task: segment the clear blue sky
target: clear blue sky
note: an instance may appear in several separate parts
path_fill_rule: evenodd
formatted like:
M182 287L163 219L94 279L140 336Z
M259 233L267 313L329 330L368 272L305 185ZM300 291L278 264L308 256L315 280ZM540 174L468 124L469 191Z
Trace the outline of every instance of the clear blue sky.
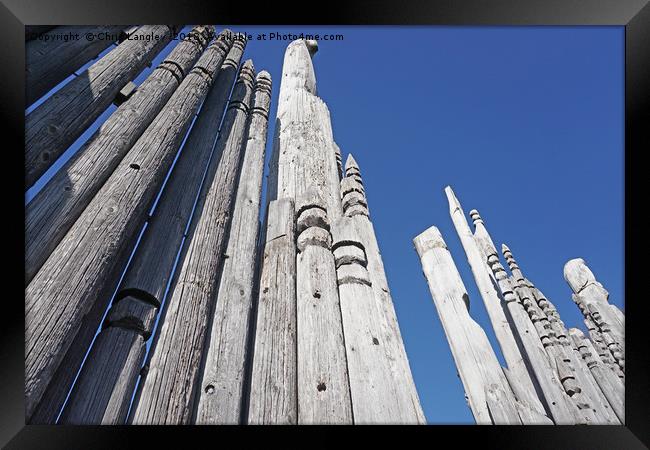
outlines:
M466 212L478 208L496 244L508 243L526 276L557 306L566 325L583 327L580 313L573 303L562 273L564 263L575 256L584 258L608 291L612 302L623 308L623 281L624 31L622 27L329 27L300 26L280 27L230 26L235 31L245 31L256 36L260 33L343 33L344 41L321 41L314 60L319 94L330 108L335 138L345 156L352 151L360 166L408 356L425 414L429 423L473 423L451 354L412 244L412 238L433 224L441 230L469 292L472 316L484 327L498 352L498 347L448 212L444 186L452 185ZM247 45L245 58L252 58L257 69L270 71L274 81L271 121L275 116L284 50L289 41L253 41ZM72 155L89 132L65 154ZM170 50L170 46L154 62L154 66ZM93 127L105 120L107 113Z

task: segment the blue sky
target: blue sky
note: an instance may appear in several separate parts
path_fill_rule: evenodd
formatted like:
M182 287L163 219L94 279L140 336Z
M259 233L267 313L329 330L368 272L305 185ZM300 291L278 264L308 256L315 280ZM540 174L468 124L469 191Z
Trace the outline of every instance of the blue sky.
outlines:
M554 302L567 326L582 326L581 315L573 303L562 273L564 263L574 257L583 257L610 293L610 301L623 308L623 283L624 31L622 27L325 27L303 26L279 27L230 26L235 31L245 31L255 37L260 33L343 33L344 41L321 41L314 62L319 94L330 108L335 138L345 157L352 151L360 166L406 349L425 414L429 423L473 423L451 354L412 244L412 238L433 224L441 230L469 292L472 316L483 326L498 353L498 347L448 212L444 186L452 185L466 212L478 208L496 244L508 243L526 276ZM270 71L274 81L271 121L275 116L283 56L288 40L260 41L252 39L246 49L245 58L252 58L257 69ZM64 162L90 134L90 130L62 157ZM58 167L61 161L27 194L27 200ZM153 68L172 47L168 46L154 62ZM113 106L91 128L95 128L111 113ZM141 82L151 69L147 69L135 82ZM267 160L272 149L268 141Z

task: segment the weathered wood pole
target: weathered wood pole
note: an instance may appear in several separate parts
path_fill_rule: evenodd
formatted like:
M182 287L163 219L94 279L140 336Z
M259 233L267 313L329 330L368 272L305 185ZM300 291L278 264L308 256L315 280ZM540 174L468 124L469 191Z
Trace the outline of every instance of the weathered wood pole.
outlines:
M193 126L180 156L170 176L154 213L125 274L109 314L109 320L95 342L71 394L62 417L63 423L82 424L124 424L139 372L143 365L145 342L151 334L187 224L217 135L216 125L220 123L236 76L245 41L237 39L226 58ZM113 339L130 339L125 344L116 346ZM231 41L231 37L222 34L221 38ZM110 366L113 370L102 370Z
M483 330L471 317L468 310L469 299L460 276L439 230L435 227L431 227L413 239L414 245L422 263L423 271L451 349L459 374L465 390L469 406L478 424L521 424L513 393ZM489 396L488 392L498 392Z
M342 317L345 339L346 354L354 419L354 424L371 424L402 423L405 419L401 413L392 371L384 347L386 343L382 334L384 325L382 318L378 313L377 305L368 270L366 253L352 218L342 216L332 227L333 244L332 249L335 258Z
M249 112L255 76L252 62L248 60L242 66L238 80L235 85L219 136L215 145L214 155L209 165L186 241L182 249L177 270L173 277L160 328L158 332L147 371L140 384L140 389L132 410L130 421L134 424L186 424L191 422L193 413L203 348L209 325L208 319L213 308L218 288L218 277L223 262L225 237L228 231L236 183L240 168L244 137Z
M78 69L101 53L119 39L120 33L124 27L114 25L112 26L62 26L47 32L40 38L27 42L25 46L26 105L30 105ZM89 41L85 36L90 32L96 37ZM70 38L74 34L78 35L78 39Z
M488 264L499 287L503 300L512 320L513 330L522 346L522 354L531 373L536 378L536 384L540 389L539 395L555 424L575 424L582 420L570 398L565 392L564 387L555 370L555 363L551 361L545 349L545 345L549 345L548 336L544 334L541 327L534 324L520 300L505 270L501 264L497 251L485 227L482 219L477 210L471 210L470 215L476 228L474 234L480 248L487 259Z
M155 118L208 44L210 29L206 27L196 27L172 51L139 87L130 99L119 107L102 125L95 133L61 168L26 206L25 241L25 283L29 282L108 178L124 156ZM226 32L218 36L229 46L231 40Z
M447 186L445 191L449 205L449 213L464 250L474 278L492 325L503 356L507 365L507 375L516 397L523 404L535 410L536 413L544 415L545 411L543 406L537 395L537 390L529 373L516 341L502 305L502 299L492 272L487 264L487 259L479 247L469 226L467 219L460 203L451 187Z
M268 183L268 200L285 197L294 199L315 185L325 202L330 221L335 220L342 215L335 151L329 115L326 104L316 95L316 81L311 58L317 50L317 41L296 40L288 46L284 56L283 71L279 95L273 152Z
M27 418L40 400L55 371L72 345L87 349L90 341L75 338L79 330L89 327L96 329L109 299L114 289L153 201L157 194L196 112L206 95L225 54L222 41L211 44L156 118L136 143L29 284L25 295L26 335L25 392ZM98 302L103 302L103 308L95 308ZM97 315L89 315L89 311L98 311ZM76 372L79 366L68 369Z
M346 217L350 217L367 258L367 269L375 299L375 307L374 316L380 325L378 338L380 342L392 374L390 381L391 389L396 392L395 413L391 419L392 423L425 423L425 418L420 403L402 338L386 276L385 271L374 228L369 215L368 204L359 166L353 156L349 154L346 160L345 169L345 176L341 183L342 206Z
M300 195L296 201L297 244L298 252L296 265L297 329L298 424L351 424L353 420L345 343L334 256L331 252L332 239L325 201L313 187Z
M564 272L565 279L573 291L572 297L575 303L579 305L581 312L591 318L598 327L608 348L621 368L625 368L624 340L625 332L624 317L618 308L608 302L609 293L597 280L583 259L577 258L565 263Z
M269 202L268 206L263 257L260 268L259 295L250 388L248 420L248 424L297 424L298 416L297 359L296 324L297 319L296 306L296 224L293 199L283 198Z
M175 35L175 28L167 25L146 25L139 28L131 39L125 41L91 66L81 75L71 81L40 105L25 118L25 180L28 189L111 103L122 87L144 69ZM156 36L156 39L146 39L148 35Z
M503 243L502 252L512 274L511 283L532 320L543 320L547 326L551 342L545 348L552 361L556 361L556 370L562 382L566 392L579 410L587 423L600 424L619 424L609 404L596 384L587 367L569 339L568 332L557 311L551 303L529 280L525 278L510 249Z
M587 365L598 385L614 410L621 423L625 424L624 397L624 385L620 379L599 359L596 351L590 340L586 338L580 329L570 328L569 333L581 356Z
M265 70L256 76L254 100L249 118L247 137L226 252L228 256L223 265L215 310L212 320L212 330L206 346L204 366L200 384L197 413L195 424L236 424L241 422L245 401L244 396L246 365L250 352L248 348L249 338L249 323L253 306L253 295L259 227L259 216L271 93L271 77Z

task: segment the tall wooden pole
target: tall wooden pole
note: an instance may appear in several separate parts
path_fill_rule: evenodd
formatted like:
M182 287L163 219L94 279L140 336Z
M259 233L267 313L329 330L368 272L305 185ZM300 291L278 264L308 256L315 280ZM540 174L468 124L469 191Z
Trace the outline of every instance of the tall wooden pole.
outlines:
M624 341L624 317L620 311L608 302L609 293L597 280L583 259L577 258L566 263L564 269L564 277L573 292L572 298L586 317L589 316L598 327L606 344L619 366L624 370L625 366Z
M275 129L274 145L268 184L268 200L285 197L295 199L314 185L325 201L331 222L342 215L339 190L335 150L328 110L324 102L317 96L315 75L311 58L317 51L317 41L296 40L289 45L285 53Z
M41 38L27 42L25 46L26 104L30 105L86 63L96 57L116 41L124 27L115 25L111 26L62 26L48 32ZM63 39L72 34L76 34L79 39ZM86 39L87 34L92 34L94 39Z
M515 398L495 355L483 330L471 317L468 310L469 299L462 281L445 243L437 227L430 227L414 239L414 245L422 263L423 271L451 349L462 382L465 390L469 406L478 424L522 424L515 403ZM489 395L490 391L498 394Z
M250 108L255 75L252 63L249 59L243 65L232 95L216 145L197 204L186 242L181 251L178 267L171 283L170 291L147 371L141 382L140 389L131 414L131 424L187 424L192 420L202 354L209 323L208 319L214 304L218 286L219 273L223 262L225 237L228 230L236 183L240 168L245 129Z
M205 97L215 74L224 59L225 51L221 42L216 42L209 47L172 96L161 112L143 134L88 206L27 287L25 299L26 343L25 383L26 413L28 418L40 400L55 371L72 345L87 349L90 342L76 340L77 331L85 327L97 328L101 315L114 289L153 201L162 184L194 115ZM91 311L97 311L98 315L87 315ZM103 308L96 307L99 302L103 302ZM79 367L70 367L75 372Z
M236 424L241 422L245 403L244 395L246 366L250 352L248 348L249 338L249 323L253 306L253 295L259 225L259 214L271 93L271 77L265 70L257 74L253 105L249 118L246 144L226 253L228 257L224 262L209 341L207 342L204 369L201 379L196 420L196 424Z
M132 38L122 43L61 89L25 117L25 177L26 187L30 187L112 102L119 90L145 68L174 36L176 28L166 25L146 25L139 28ZM158 39L145 39L152 34Z
M459 237L490 320L507 366L506 372L514 393L520 402L535 410L539 414L545 415L544 408L536 393L539 388L536 388L529 373L516 341L502 305L502 299L492 272L487 264L487 258L479 247L470 228L461 205L451 187L447 186L445 190L449 205L449 212L457 233Z
M346 364L346 351L334 256L331 252L332 239L325 200L321 197L316 189L309 189L298 197L296 204L297 237L296 288L297 305L298 403L298 424L338 424L352 423L353 419L348 372L349 363Z
M260 270L259 292L253 361L252 366L248 420L248 424L297 424L298 416L296 314L296 225L293 199L284 198L272 201L268 205L263 255Z
M61 168L26 206L25 243L25 261L26 283L29 282L108 178L124 156L155 118L208 44L211 29L206 27L196 27L174 49L138 88L131 98L120 106L102 125L88 141ZM222 33L219 37L227 46L231 43L230 33Z
M80 424L124 424L137 378L144 359L144 343L150 336L198 192L218 131L215 125L220 123L237 73L245 42L237 38L227 56L188 136L181 154L170 176L154 213L124 276L108 316L113 318L105 326L96 340L73 389L62 417L63 423ZM219 38L232 42L230 32L226 31ZM117 346L114 341L129 339L126 343ZM108 372L105 367L114 368Z
M369 213L368 204L359 166L353 156L349 153L345 166L345 175L341 183L342 206L346 217L350 217L367 258L367 269L375 299L373 315L380 328L378 338L392 374L389 380L391 390L396 391L395 412L390 422L395 423L425 423L425 418L420 403L402 338L380 251L375 232Z

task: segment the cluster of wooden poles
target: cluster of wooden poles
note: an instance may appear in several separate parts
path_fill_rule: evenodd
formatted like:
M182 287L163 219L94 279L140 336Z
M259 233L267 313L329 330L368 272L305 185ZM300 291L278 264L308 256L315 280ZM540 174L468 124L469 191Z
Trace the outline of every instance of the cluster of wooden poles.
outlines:
M447 186L446 191L451 217L465 252L507 367L501 367L483 329L469 315L469 298L462 280L439 230L433 226L416 237L414 243L466 394L467 401L477 423L482 424L624 424L624 315L616 306L608 303L608 294L581 258L570 260L564 267L565 278L574 293L572 298L582 312L589 337L577 328L567 329L551 301L525 277L509 248L504 244L501 250L511 274L501 264L499 254L477 210L469 212L475 228L472 232L459 202L451 188Z
M120 105L26 205L26 326L25 395L27 423L107 424L334 423L425 423L399 330L357 163L350 155L343 174L341 154L334 141L327 107L316 94L312 59L316 43L299 40L290 44L285 55L269 182L267 213L263 227L259 222L271 86L268 72L255 73L251 60L240 64L247 41L226 29L215 38L212 27L196 26L137 87L131 81L173 38L178 28L164 25L135 27L131 34L157 34L157 40L123 39L118 32L126 27L108 27L119 43L26 115L26 181L29 189L117 98ZM27 85L34 100L110 46L42 39L27 42L27 74L58 72L46 81L37 75ZM60 33L61 27L40 32Z

